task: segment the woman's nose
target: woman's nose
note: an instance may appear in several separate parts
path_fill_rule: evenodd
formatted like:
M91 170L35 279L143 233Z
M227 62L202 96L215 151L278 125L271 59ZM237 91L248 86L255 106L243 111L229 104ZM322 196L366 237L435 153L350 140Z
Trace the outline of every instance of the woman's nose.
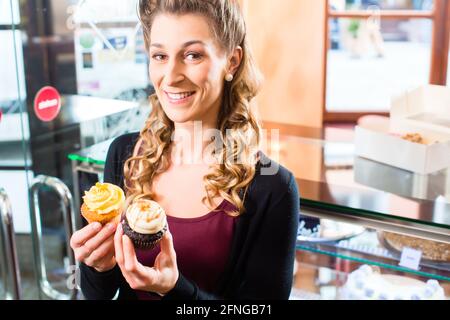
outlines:
M184 80L185 78L182 65L180 64L176 61L171 61L171 62L167 64L167 68L165 74L165 83L169 85L178 83Z

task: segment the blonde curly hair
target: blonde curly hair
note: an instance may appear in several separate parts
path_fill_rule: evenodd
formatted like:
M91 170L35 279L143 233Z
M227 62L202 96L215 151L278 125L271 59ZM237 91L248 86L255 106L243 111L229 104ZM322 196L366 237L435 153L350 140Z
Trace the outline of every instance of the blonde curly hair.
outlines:
M261 76L254 63L246 34L245 22L237 1L229 0L139 0L139 17L143 26L145 45L149 49L151 25L158 14L200 14L212 22L214 36L228 55L238 46L242 47L243 54L241 63L232 82L225 82L222 103L218 117L217 128L220 132L219 141L215 141L216 147L214 154L217 163L210 166L211 171L203 179L207 196L201 201L213 211L213 198L220 196L233 204L237 210L226 213L236 217L245 211L243 203L249 185L255 174L261 134L261 128L249 104L259 90ZM171 141L174 130L174 123L166 116L155 93L149 99L152 106L152 110L140 135L138 142L142 144L140 153L132 156L126 161L124 167L125 187L127 195L130 199L147 198L153 199L152 183L154 178L168 169L170 165L170 155Z

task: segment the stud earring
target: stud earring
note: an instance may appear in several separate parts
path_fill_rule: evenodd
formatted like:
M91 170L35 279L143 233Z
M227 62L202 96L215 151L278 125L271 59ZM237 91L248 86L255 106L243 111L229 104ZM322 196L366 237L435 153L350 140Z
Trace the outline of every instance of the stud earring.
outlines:
M231 73L229 73L225 76L225 80L228 82L229 82L233 81L234 77Z

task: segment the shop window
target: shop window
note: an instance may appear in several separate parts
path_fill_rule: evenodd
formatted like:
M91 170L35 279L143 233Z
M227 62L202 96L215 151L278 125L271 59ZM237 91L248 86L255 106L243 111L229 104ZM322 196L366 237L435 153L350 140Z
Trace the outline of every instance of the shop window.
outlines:
M442 50L449 36L450 28L446 27L447 20L450 19L450 4L445 0L328 0L327 16L326 59L326 75L324 117L324 122L347 121L354 121L366 113L388 114L392 97L405 91L426 84L444 85L449 76L445 72L447 65L447 50Z
M380 25L372 24L368 19L348 19L344 18L333 20L333 26L330 30L330 36L332 44L327 54L327 111L349 112L362 110L367 111L388 111L391 97L409 88L413 88L428 83L430 71L431 39L432 22L426 19L388 20L381 21Z

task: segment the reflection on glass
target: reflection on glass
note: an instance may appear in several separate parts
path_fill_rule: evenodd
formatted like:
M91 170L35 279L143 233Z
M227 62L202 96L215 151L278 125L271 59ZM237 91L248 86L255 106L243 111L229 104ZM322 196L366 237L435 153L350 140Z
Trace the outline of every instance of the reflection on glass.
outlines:
M279 141L274 145L270 140L263 151L271 157L275 154L279 159L279 163L292 171L296 178L302 200L304 204L325 206L337 209L348 208L391 216L400 219L411 219L425 225L439 225L447 228L450 224L450 168L426 175L422 175L411 172L359 157L355 157L353 143L341 133L341 140L325 141L320 138L309 137L293 134L289 135L282 133L279 137Z
M327 78L327 111L384 111L389 110L390 98L408 89L428 83L430 67L432 22L426 19L394 20L390 19L377 21L369 19L330 19L330 49L328 53Z
M332 9L337 11L352 10L364 10L371 6L376 6L383 10L417 10L421 11L432 10L434 2L434 0L330 0L329 2Z
M147 63L142 32L136 28L136 22L135 24L114 28L92 28L89 26L76 28L74 35L78 93L82 95L89 95L107 98L117 98L122 95L133 90L142 90L146 88L148 83L147 68Z
M0 68L1 72L0 83L0 108L2 108L3 114L14 113L18 108L17 100L25 99L25 91L24 68L23 54L21 42L21 32L18 30L14 31L10 30L0 30L0 37L1 48L0 53ZM16 66L18 73L18 80L16 77Z
M78 6L73 6L69 11L73 13L71 19L74 36L76 62L77 84L78 94L109 98L118 98L122 100L136 100L136 92L144 92L148 84L147 61L142 30L136 12L136 0L117 0L104 2L98 1L87 0L78 2Z
M0 25L20 24L19 5L19 1L17 0L0 0Z

